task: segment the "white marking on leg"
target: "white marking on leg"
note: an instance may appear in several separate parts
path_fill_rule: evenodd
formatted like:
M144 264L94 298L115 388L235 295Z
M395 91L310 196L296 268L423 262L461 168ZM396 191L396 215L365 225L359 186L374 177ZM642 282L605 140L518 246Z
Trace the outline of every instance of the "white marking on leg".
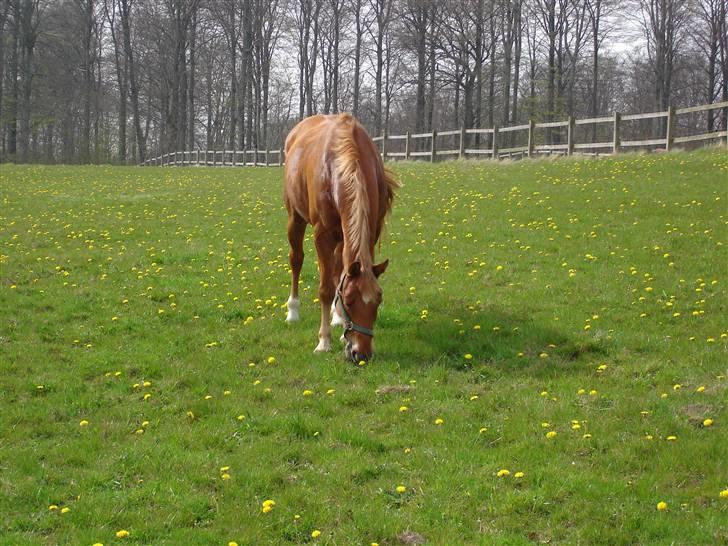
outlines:
M298 321L299 319L300 300L297 298L289 297L287 304L288 312L286 320L287 322L291 322Z
M332 303L331 310L331 326L343 326L344 322L343 318L338 312L334 303Z
M320 337L319 342L317 346L314 350L315 353L325 352L329 352L331 349L331 341L329 337Z
M346 344L347 342L347 340L344 334L342 332L342 335L340 337L340 341L342 344Z

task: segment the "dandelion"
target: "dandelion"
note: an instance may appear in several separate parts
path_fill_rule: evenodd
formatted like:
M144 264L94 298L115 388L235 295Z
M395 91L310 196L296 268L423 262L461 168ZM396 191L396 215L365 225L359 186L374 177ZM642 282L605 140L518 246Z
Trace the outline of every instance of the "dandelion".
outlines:
M89 425L89 421L84 419L79 422L79 426L84 427L88 426Z
M406 492L406 487L403 485L398 485L396 488L396 492L401 494Z
M234 541L230 541L229 543L228 541L228 546L238 546L238 543Z
M445 421L441 418L438 418L434 420L435 425L442 425L444 422Z
M408 411L409 408L408 407L403 405L399 407L399 412L404 412Z
M728 499L728 489L725 489L719 492L719 498L724 499Z
M60 508L56 505L54 504L50 504L48 508L49 511L55 511L59 509Z
M313 391L307 389L303 391L303 396L309 396L313 395Z
M124 529L122 529L116 532L116 537L119 538L125 538L129 536L130 532Z
M707 419L703 420L702 425L705 427L709 427L713 425L713 419L709 418L705 418Z
M674 435L669 435L671 436L667 436L666 440L669 441L676 441L677 439L678 438Z
M546 437L548 439L552 439L557 436L557 432L552 430L552 431L547 432Z
M60 510L61 514L65 514L71 511L69 507L65 507Z
M659 502L658 502L656 507L658 511L665 511L667 508L668 507L666 502L662 501L661 501Z
M244 419L246 418L244 414L241 414L237 416L237 420L240 421L246 420Z
M498 471L497 476L498 477L505 477L510 476L511 472L507 469L502 469Z
M276 358L272 356L269 356L267 359L267 363L270 365L272 365L276 363Z
M312 530L311 537L314 539L318 538L321 535L321 531L317 529L313 531Z
M705 386L698 386L696 390L697 393L701 393L705 391Z
M524 472L520 471L519 471L514 474L514 478L519 479L524 477L525 476Z
M464 356L464 359L470 361L468 360L472 360L473 356L472 354L468 353L467 352Z

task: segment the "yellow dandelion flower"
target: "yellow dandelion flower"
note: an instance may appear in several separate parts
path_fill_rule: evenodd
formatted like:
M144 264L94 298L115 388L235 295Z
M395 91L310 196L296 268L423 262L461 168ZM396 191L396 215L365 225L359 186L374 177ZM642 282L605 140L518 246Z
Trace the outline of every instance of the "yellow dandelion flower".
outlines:
M396 488L396 492L401 494L406 492L406 487L403 485L398 485Z
M79 422L79 426L84 427L88 426L89 425L89 421L84 419Z
M311 537L315 539L319 537L321 535L321 531L317 529L313 531L312 530Z
M269 356L267 359L267 363L271 365L276 363L276 358L272 356Z
M552 430L552 431L547 432L546 437L548 439L552 439L557 436L557 432Z
M400 406L399 408L399 412L404 412L408 411L409 408L406 406Z
M497 476L498 477L505 477L510 476L511 472L507 469L502 469L498 471Z
M313 395L313 391L307 389L303 391L303 396L309 396Z
M56 505L54 504L50 504L48 508L49 511L54 511L59 509L60 508Z
M71 511L69 507L65 507L60 510L60 513L65 514Z
M709 418L705 418L707 419L703 420L702 425L705 427L709 427L713 425L713 419Z
M666 510L668 506L666 502L662 501L661 501L659 502L658 502L656 507L658 511L664 511Z
M726 499L728 499L728 489L725 489L719 492L719 498Z
M129 536L130 532L124 529L122 529L116 532L116 537L119 538L125 538Z
M438 418L433 422L437 425L442 425L444 422L445 421L441 418Z
M514 474L514 478L519 479L524 477L525 476L524 472L520 471L519 471Z

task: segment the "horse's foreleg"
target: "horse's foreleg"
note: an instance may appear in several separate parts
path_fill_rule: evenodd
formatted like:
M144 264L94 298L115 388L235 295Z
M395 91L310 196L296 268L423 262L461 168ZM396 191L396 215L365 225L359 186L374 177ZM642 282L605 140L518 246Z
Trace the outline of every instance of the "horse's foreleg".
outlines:
M290 246L289 259L291 270L291 287L290 294L287 304L288 312L286 321L291 322L299 320L300 301L298 295L298 289L300 274L304 259L303 246L303 242L306 226L306 222L294 211L289 214L288 229L288 237Z
M321 308L321 320L319 332L319 342L314 352L326 352L331 350L330 310L335 291L335 286L333 280L335 243L332 239L331 235L323 230L315 232L315 243L317 252L320 278L319 297Z
M337 286L340 280L343 268L342 256L343 242L339 242L336 247L334 254L333 280L335 286ZM332 302L331 311L331 326L343 325L345 323L343 319L336 309L336 308Z

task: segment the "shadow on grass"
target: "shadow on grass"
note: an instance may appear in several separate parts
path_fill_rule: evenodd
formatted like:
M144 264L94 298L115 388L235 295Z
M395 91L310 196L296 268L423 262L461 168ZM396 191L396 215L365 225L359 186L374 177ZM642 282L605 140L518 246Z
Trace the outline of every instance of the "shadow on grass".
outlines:
M467 319L463 318L462 306L443 306L431 307L425 319L417 312L408 313L404 308L397 312L384 313L379 317L378 325L381 336L378 349L382 358L394 362L405 368L437 365L452 369L466 369L478 364L511 367L515 364L535 375L568 369L572 365L586 360L590 361L609 352L608 340L595 335L571 336L556 328L546 326L529 317L517 316L496 307L487 307L480 310L468 311Z

